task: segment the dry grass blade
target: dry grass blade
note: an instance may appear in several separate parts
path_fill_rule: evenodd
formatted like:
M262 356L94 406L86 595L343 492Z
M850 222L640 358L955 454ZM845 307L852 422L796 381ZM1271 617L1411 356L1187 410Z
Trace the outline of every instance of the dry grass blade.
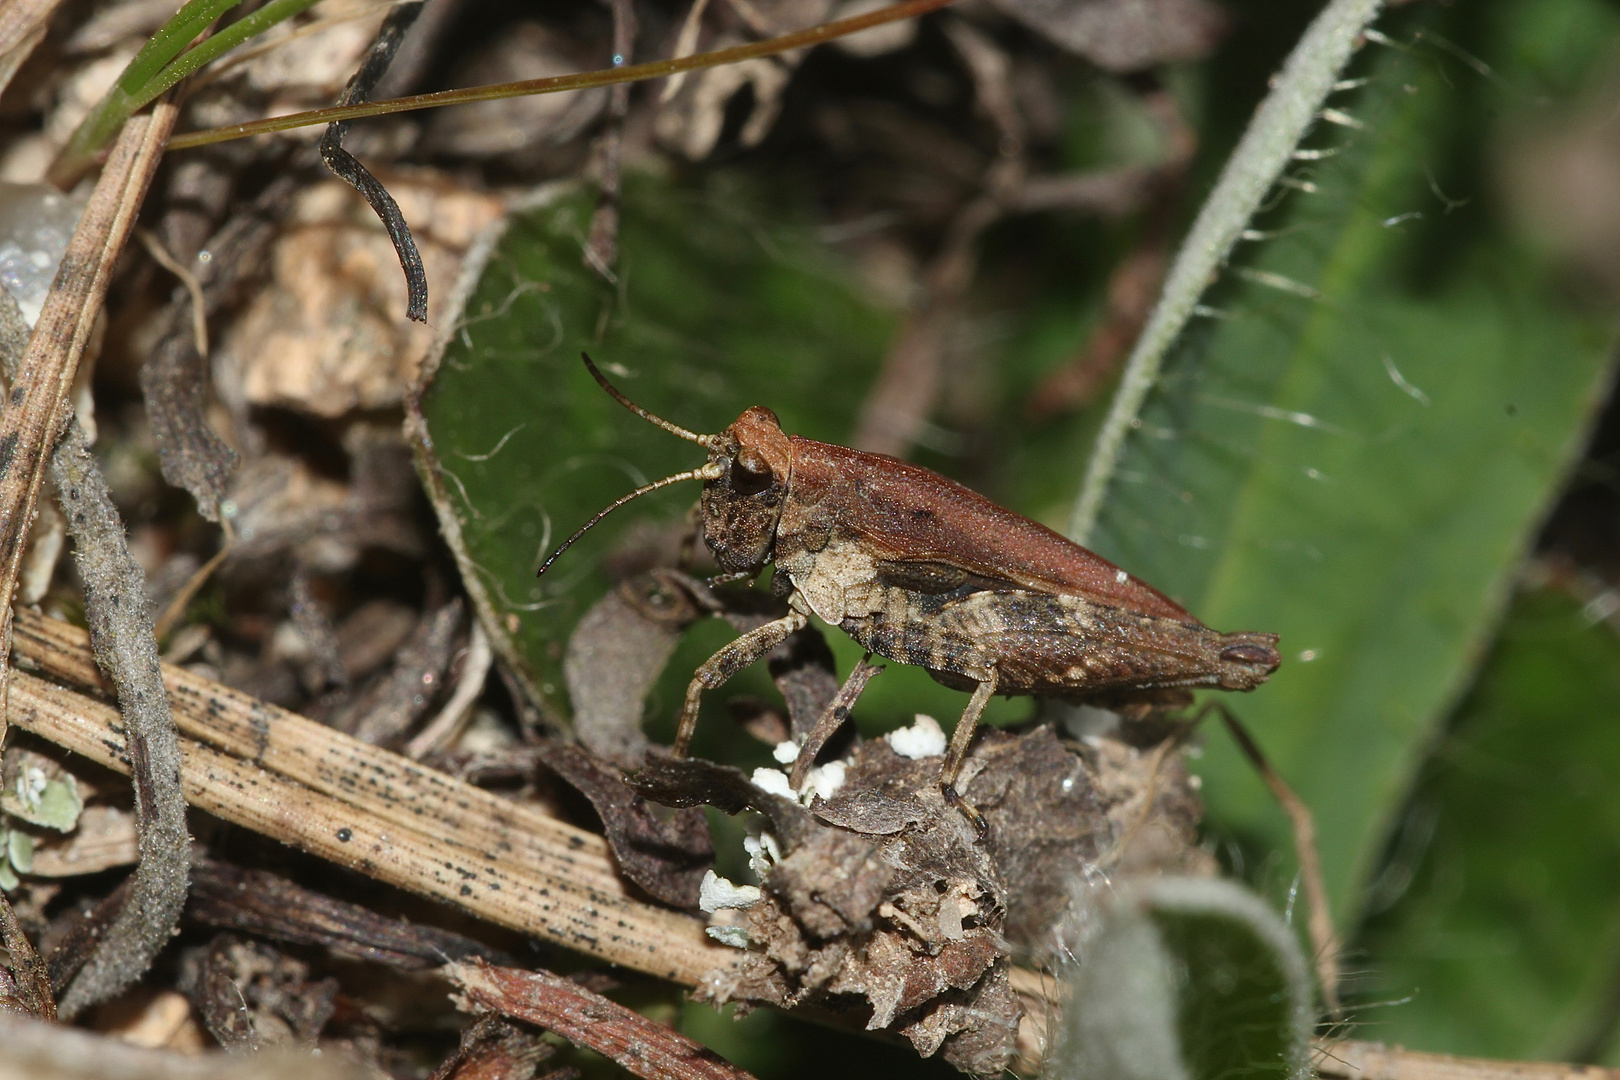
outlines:
M583 987L549 972L515 970L476 962L450 965L445 969L472 1007L487 1009L546 1028L580 1046L595 1050L636 1075L654 1080L752 1080L750 1074L730 1064L699 1043Z
M464 908L476 916L617 964L689 985L738 958L736 952L710 942L697 919L630 899L599 837L191 673L165 666L164 673L181 737L182 784L193 806L394 886ZM15 673L11 709L18 725L111 768L127 772L120 716L109 705L20 671ZM80 629L24 611L17 616L17 662L93 692L103 685Z
M719 66L810 47L895 21L917 17L950 4L955 0L903 0L887 7L765 40L679 58L568 75L439 92L291 114L175 136L169 148L184 149L300 127L472 102L580 89L661 78L703 68Z

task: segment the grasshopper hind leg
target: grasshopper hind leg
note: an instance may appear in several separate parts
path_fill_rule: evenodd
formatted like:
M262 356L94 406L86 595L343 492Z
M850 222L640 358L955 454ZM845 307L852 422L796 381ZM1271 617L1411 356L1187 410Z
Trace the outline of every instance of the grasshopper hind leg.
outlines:
M978 683L953 733L939 777L940 790L945 801L955 807L975 828L980 843L987 839L989 831L988 823L977 809L963 799L956 790L955 786L978 723L987 704L996 691L999 680L996 669L992 666L988 670L987 676Z

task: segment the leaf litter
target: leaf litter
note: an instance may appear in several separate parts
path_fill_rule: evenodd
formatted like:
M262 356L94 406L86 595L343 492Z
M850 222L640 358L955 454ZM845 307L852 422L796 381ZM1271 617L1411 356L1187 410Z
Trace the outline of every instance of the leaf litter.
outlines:
M1214 8L1197 0L1048 4L1002 0L829 49L712 70L649 88L523 99L354 125L345 142L395 200L426 266L428 330L401 322L408 292L390 240L365 205L321 173L308 140L260 140L172 158L145 204L152 234L196 288L134 248L117 270L96 380L97 463L128 526L140 574L118 594L183 596L166 654L195 678L251 691L265 732L274 702L382 747L406 746L450 700L478 618L498 657L455 735L423 760L476 777L516 805L566 818L609 894L652 910L699 910L709 875L738 862L734 830L711 832L705 806L746 816L759 899L702 913L715 946L705 971L682 974L707 1001L808 1009L847 1027L888 1030L974 1075L995 1075L1021 1052L1017 967L1053 960L1077 873L1116 879L1215 872L1198 840L1199 796L1179 752L1130 727L1076 738L1051 720L982 735L969 759L962 787L992 825L984 845L939 796L933 756L852 723L798 762L757 763L812 733L858 659L811 627L771 654L762 677L729 704L755 738L723 763L670 760L655 740L690 640L719 619L740 633L782 613L762 591L708 587L666 527L639 554L621 542L603 588L559 605L437 539L407 455L416 452L432 499L520 535L531 556L554 523L525 478L560 462L530 456L532 430L503 425L472 447L398 430L448 341L499 319L457 284L490 255L491 232L543 182L563 178L581 206L568 254L622 298L659 270L634 230L594 198L654 178L654 197L692 206L693 181L753 168L768 187L796 173L814 211L793 227L837 258L818 266L904 331L886 340L889 396L872 389L880 367L861 359L861 381L824 379L826 437L849 442L860 424L887 448L985 479L988 365L974 354L1007 303L999 245L1034 223L1174 217L1195 138L1146 67L1208 55L1224 30ZM332 871L269 840L197 813L196 863L179 934L144 980L170 993L145 1015L178 1008L198 1040L256 1054L276 1044L315 1046L397 1075L527 1075L568 1066L534 1024L611 1055L611 1036L678 1055L668 1030L592 994L595 961L529 940L359 875ZM853 4L702 0L678 10L552 12L473 32L447 2L428 3L389 76L413 89L448 67L469 83L573 71L741 42L848 14ZM136 846L130 788L112 772L14 736L6 769L41 752L87 795L72 831L41 843L14 893L15 927L41 948L48 980L14 947L0 997L37 1013L82 970L132 894L121 874ZM39 53L67 60L21 67L0 119L0 173L36 185L85 108L156 24L148 4L125 0L52 24ZM275 49L203 77L180 108L191 128L332 102L372 44L382 11L311 11ZM1045 415L1080 406L1109 380L1163 261L1163 232L1149 229L1117 276L1108 323L1066 341L1076 372L1030 400ZM1164 154L1101 162L1072 151L1063 95L1075 80L1100 80L1158 110ZM717 406L741 385L723 346L686 332L629 359L644 371L659 348L686 356L674 381L694 405ZM81 621L88 575L50 557L40 604L51 618ZM891 667L862 700L890 699L889 718L950 708ZM554 618L549 679L510 647L514 621ZM515 1021L451 1015L430 969L450 962L466 997ZM639 470L592 414L566 430L582 451ZM403 993L440 1004L428 1020L381 992L368 967L415 973ZM464 480L492 470L513 480L502 501L469 500ZM581 336L615 334L641 310L602 304ZM51 674L92 715L106 688ZM783 798L789 765L814 774L815 799ZM518 301L552 285L501 266ZM358 768L333 780L363 793L373 780ZM516 967L580 968L569 980ZM508 338L496 347L539 353L532 340Z

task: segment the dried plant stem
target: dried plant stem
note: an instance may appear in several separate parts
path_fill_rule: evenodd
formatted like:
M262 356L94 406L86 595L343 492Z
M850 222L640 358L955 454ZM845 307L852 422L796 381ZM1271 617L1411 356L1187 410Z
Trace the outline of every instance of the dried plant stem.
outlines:
M202 810L385 882L465 909L482 918L629 968L693 986L708 972L734 964L741 954L709 941L695 918L632 900L614 868L602 838L181 669L165 666L164 674L181 734L182 783L189 801ZM17 725L114 769L127 772L122 724L116 709L20 670L14 674L13 709ZM92 692L103 686L81 630L34 613L19 612L16 645L18 664Z
M614 85L611 90L606 125L597 142L600 165L598 202L592 217L585 253L586 263L611 283L616 282L614 267L617 260L624 122L629 110L630 84L622 82ZM633 56L638 22L631 0L610 0L613 23L613 67L627 66Z
M1543 1062L1524 1062L1469 1058L1410 1050L1357 1040L1323 1040L1315 1042L1317 1076L1334 1080L1620 1080L1620 1070L1596 1066Z
M59 456L58 481L78 543L89 592L96 594L89 613L97 628L98 655L113 676L125 708L135 769L142 858L128 902L84 972L59 1004L64 1017L138 979L169 935L184 902L189 845L178 781L178 759L150 630L150 616L134 598L144 598L144 579L124 545L121 526L81 438ZM126 244L177 112L164 102L149 116L132 119L124 128L71 241L17 370L0 431L0 658L10 653L12 597L48 454L55 449L67 414L67 399L88 337L100 312L114 264ZM0 697L7 719L11 712L7 667L0 665ZM7 723L0 719L0 742Z
M52 477L74 542L96 661L116 688L132 768L140 856L129 897L96 950L60 1000L61 1015L72 1018L88 1006L110 999L140 978L169 939L186 900L189 885L190 851L178 742L161 671L144 573L128 549L119 514L77 422L71 421L52 458Z
M113 265L126 243L177 112L172 105L163 102L149 115L132 119L121 133L73 236L39 316L0 421L0 614L0 656L6 655L10 634L9 613L47 455L55 445L79 362L105 296ZM5 700L5 667L0 664L0 704ZM0 718L0 740L4 739L4 720Z
M192 326L195 346L201 356L206 357L210 351L207 326L207 309L201 285L196 275L179 262L167 249L159 238L148 229L136 228L136 235L151 256L158 264L177 278L186 290L191 299Z
M488 635L481 621L474 617L461 673L451 697L437 714L405 745L404 754L414 760L420 760L449 743L463 728L477 700L482 693L494 656Z
M386 229L401 265L407 288L406 318L421 323L427 322L428 286L423 261L407 224L395 200L369 170L342 146L350 122L335 121L329 125L320 145L321 159L328 169L351 186L367 201ZM343 106L365 101L384 76L410 28L421 13L424 0L411 0L399 4L390 10L359 68L346 85L336 105Z
M230 554L235 540L234 530L227 519L222 519L222 535L219 549L189 577L171 598L152 626L154 638L161 642L169 635L184 616L192 600Z
M1095 524L1127 438L1152 387L1156 385L1165 355L1191 316L1198 301L1317 116L1364 29L1379 12L1383 0L1332 0L1313 22L1286 61L1181 246L1170 269L1161 296L1128 359L1122 380L1096 443L1067 530L1072 539L1084 544Z
M10 601L47 454L62 507L75 541L98 662L115 684L133 763L140 857L127 902L58 1007L68 1019L88 1005L109 998L139 978L168 939L186 899L190 849L174 729L159 669L143 573L128 551L120 518L66 401L88 335L100 311L111 270L127 240L176 113L167 102L127 126L79 224L24 354L3 358L13 389L0 429L0 599L8 618L0 643L8 651Z
M634 1011L549 972L509 969L475 961L448 965L445 970L471 1007L490 1010L543 1027L579 1046L597 1051L635 1075L652 1080L753 1080L752 1076L697 1042Z

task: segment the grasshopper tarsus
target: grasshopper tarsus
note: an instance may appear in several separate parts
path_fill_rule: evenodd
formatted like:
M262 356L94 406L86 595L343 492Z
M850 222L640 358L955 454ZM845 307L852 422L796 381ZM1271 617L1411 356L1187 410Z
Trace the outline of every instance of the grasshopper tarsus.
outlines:
M989 823L980 811L964 799L956 790L952 783L941 783L940 790L945 802L953 807L974 826L976 834L976 843L983 844L988 841L990 834Z

